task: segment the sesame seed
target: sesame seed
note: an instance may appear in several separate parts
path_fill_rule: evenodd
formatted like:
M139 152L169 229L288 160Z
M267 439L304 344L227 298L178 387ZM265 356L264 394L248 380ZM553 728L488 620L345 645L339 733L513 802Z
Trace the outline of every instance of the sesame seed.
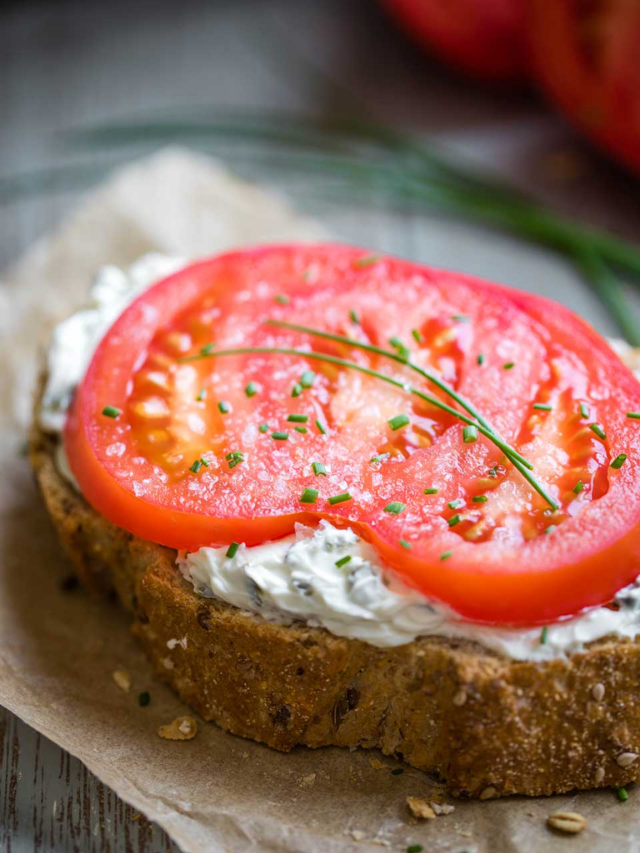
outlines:
M463 706L466 702L467 698L467 694L465 689L460 689L453 697L452 701L455 706L459 707Z
M628 768L636 762L638 758L638 754L631 752L623 752L615 759L618 765L623 768Z

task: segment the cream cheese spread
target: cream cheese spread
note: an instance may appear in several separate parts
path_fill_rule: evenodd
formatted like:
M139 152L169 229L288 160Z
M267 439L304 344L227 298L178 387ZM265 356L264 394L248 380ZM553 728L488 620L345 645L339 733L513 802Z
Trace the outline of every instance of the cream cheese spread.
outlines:
M106 266L100 271L90 292L88 304L55 327L47 356L47 379L39 414L40 427L46 432L55 434L62 432L73 393L82 380L94 353L103 336L117 318L132 301L154 283L185 265L183 260L155 253L143 256L126 272L113 265Z
M585 644L609 635L633 639L640 631L640 583L632 584L617 595L618 610L598 606L570 619L547 626L542 644L540 628L509 629L466 622L446 607L405 586L380 563L374 550L350 529L338 529L323 519L315 529L296 524L296 534L251 548L241 544L233 557L226 557L228 548L203 547L196 552L178 556L178 567L198 594L217 598L268 620L286 624L298 621L325 628L335 635L357 639L383 648L404 645L423 635L473 641L508 658L520 660L545 660L565 656L583 649ZM100 339L129 303L149 286L184 265L186 261L155 254L143 257L126 272L112 265L101 270L90 293L90 304L56 327L47 360L48 378L38 418L43 431L61 434L73 392L82 379ZM617 354L640 376L640 360L633 349L619 341L611 342ZM77 488L60 443L55 459L61 474Z
M233 557L226 557L227 546L221 548L203 547L196 552L179 556L178 564L183 574L200 594L219 598L241 609L260 614L264 619L285 623L301 620L312 626L322 626L335 635L362 640L379 647L399 646L426 635L473 641L506 657L521 660L545 660L564 656L583 649L585 644L609 634L631 638L640 632L640 586L634 584L617 594L618 611L599 606L574 618L548 626L545 632L545 642L541 644L541 628L513 629L482 625L464 621L443 604L431 602L418 592L408 588L386 571L372 548L349 529L338 529L323 519L315 530L298 524L295 535L249 548L241 545Z

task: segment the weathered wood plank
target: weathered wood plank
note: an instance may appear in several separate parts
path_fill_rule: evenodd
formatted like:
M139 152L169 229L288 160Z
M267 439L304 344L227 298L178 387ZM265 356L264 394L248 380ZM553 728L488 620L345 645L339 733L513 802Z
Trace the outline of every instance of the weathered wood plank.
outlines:
M59 853L164 853L177 853L178 849L161 830L119 799L77 760L0 707L0 850L10 853L28 853L42 851L55 851Z

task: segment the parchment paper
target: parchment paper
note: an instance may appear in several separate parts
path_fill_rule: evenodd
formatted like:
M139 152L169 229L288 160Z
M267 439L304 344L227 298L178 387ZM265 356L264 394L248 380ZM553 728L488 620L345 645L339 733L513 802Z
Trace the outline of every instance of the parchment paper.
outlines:
M179 149L168 149L114 174L55 234L41 241L4 277L0 289L0 400L0 703L84 762L92 772L151 820L155 820L187 851L348 851L405 850L409 844L422 844L425 851L631 851L640 850L640 812L635 789L625 805L611 791L535 800L519 798L490 802L454 802L455 812L426 823L410 818L405 802L408 795L429 796L438 786L433 778L407 767L402 775L391 775L397 763L374 752L299 749L286 756L201 722L198 736L188 743L161 740L156 728L187 711L171 692L153 679L141 651L129 634L128 620L114 602L95 599L81 589L63 592L60 581L69 573L22 452L39 343L51 321L81 304L95 270L105 262L128 264L149 249L191 257L211 253L234 244L324 236L321 226L295 215L281 200L238 181L210 160ZM576 810L588 818L588 828L578 837L559 837L545 827L546 816L556 810ZM120 690L111 677L116 669L126 670L134 680L130 694ZM143 689L151 693L151 705L141 709L136 698Z

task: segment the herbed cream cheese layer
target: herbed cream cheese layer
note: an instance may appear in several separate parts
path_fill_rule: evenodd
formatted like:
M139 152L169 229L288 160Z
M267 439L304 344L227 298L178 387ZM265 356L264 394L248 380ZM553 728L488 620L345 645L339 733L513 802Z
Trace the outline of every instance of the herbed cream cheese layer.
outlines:
M177 562L181 572L199 594L220 599L239 608L286 625L298 620L327 629L335 635L361 640L380 647L400 646L425 635L474 641L506 657L521 660L543 660L561 657L582 650L586 644L608 635L631 638L640 632L640 586L636 583L621 591L616 598L620 610L598 607L548 627L542 644L540 628L511 629L466 622L445 606L402 584L378 559L374 550L353 532L323 521L314 529L297 524L295 535L249 548L241 544L233 557L226 557L227 548L202 547L198 552L180 555ZM125 308L150 285L184 265L186 261L155 254L143 257L127 271L109 265L100 272L91 291L89 304L56 326L47 358L48 378L39 415L40 426L48 433L61 434L68 406L102 337ZM613 349L634 371L640 369L640 355L621 341L613 341ZM77 488L60 443L55 457L61 474Z

